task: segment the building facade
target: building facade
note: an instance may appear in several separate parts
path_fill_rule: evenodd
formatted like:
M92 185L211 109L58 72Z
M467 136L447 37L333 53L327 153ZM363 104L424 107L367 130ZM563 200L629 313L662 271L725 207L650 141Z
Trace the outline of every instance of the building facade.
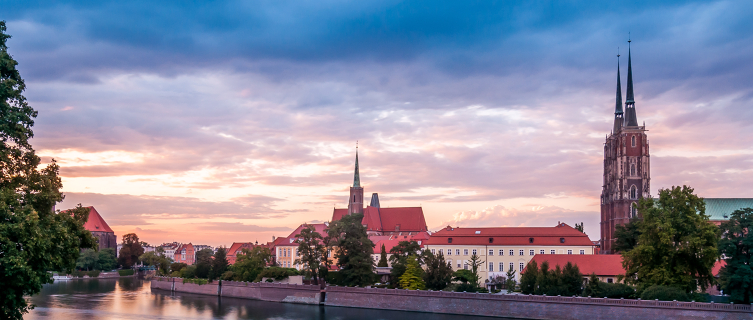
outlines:
M329 225L325 223L321 223L317 224L302 224L286 238L278 238L274 250L276 258L276 263L279 267L302 269L301 264L296 264L296 260L301 258L298 250L299 244L296 237L305 227L309 225L314 227L315 231L324 237L326 236L325 230ZM334 264L332 248L327 248L327 256L330 261L330 264Z
M447 227L431 235L429 239L424 242L424 250L430 250L433 254L437 255L441 252L448 263L452 266L453 270L470 269L470 259L473 254L477 255L482 263L479 269L479 275L483 284L485 280L505 275L510 270L515 270L516 279L520 279L520 273L534 256L538 254L552 254L589 255L594 254L594 248L589 236L561 222L557 227L509 227L487 228L459 228Z
M631 55L629 50L627 85L627 93L623 111L619 66L618 61L616 98L614 124L612 132L608 135L604 144L603 177L603 184L601 196L601 238L600 242L601 252L607 254L613 253L612 247L615 240L614 232L617 225L628 223L631 218L638 216L635 205L639 199L650 196L650 167L649 144L646 133L645 125L638 125L633 87Z
M84 228L89 231L97 240L99 249L111 248L116 250L116 256L118 251L117 238L113 231L93 206L88 206L89 214L87 222L84 224Z
M190 243L186 244L181 244L175 251L174 258L173 260L177 263L185 263L188 265L193 265L195 262L195 250L194 246Z

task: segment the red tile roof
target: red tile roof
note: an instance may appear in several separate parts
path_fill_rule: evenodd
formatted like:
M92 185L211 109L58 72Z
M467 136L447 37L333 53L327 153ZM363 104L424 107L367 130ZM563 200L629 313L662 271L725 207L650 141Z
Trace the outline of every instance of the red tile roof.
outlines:
M91 232L114 232L108 225L105 221L93 206L89 206L89 216L87 221L84 225L85 229Z
M253 250L253 248L258 247L269 247L263 244L261 245L257 245L251 242L243 242L239 243L235 241L228 250L227 248L227 259L229 264L234 264L237 258L237 255L241 253L241 250L245 248L249 250Z
M362 223L366 225L369 231L392 232L415 232L428 231L423 211L421 207L408 207L386 208L379 208L368 206L364 211L364 216ZM347 209L334 209L333 214L332 221L340 220L345 215L347 215Z
M347 215L347 209L339 209L335 208L334 210L333 208L333 215L331 221L335 221L340 220L343 216Z
M428 232L420 232L413 235L401 235L379 236L370 236L369 239L375 243L374 252L376 254L381 254L381 245L384 244L386 252L389 253L390 249L395 246L401 241L414 241L419 242L420 247L423 247L423 243L428 237Z
M445 245L449 244L448 238L452 238L452 245L536 245L559 246L593 246L593 242L589 239L587 235L565 224L561 224L555 227L507 227L485 228L456 228L448 227L432 234L425 244L434 245ZM533 243L530 242L530 238L533 238ZM564 238L564 242L561 242L561 238ZM490 237L492 240L491 244L489 241Z
M726 266L726 261L722 260L720 260L716 262L712 268L712 273L714 276L718 276L720 271L722 267Z
M626 273L622 266L622 259L621 255L615 254L606 255L606 254L587 255L545 254L538 254L533 257L531 261L536 261L539 266L539 268L544 261L548 261L550 269L554 269L558 264L563 269L568 262L578 266L580 272L585 276L595 273L598 276L616 276Z
M319 233L322 237L326 237L327 233L324 231L329 225L322 223L318 223L320 224L302 224L292 232L291 232L289 236L285 238L277 238L275 241L275 246L296 246L299 244L292 242L295 241L295 236L299 234L303 229L307 225L314 226L315 231Z

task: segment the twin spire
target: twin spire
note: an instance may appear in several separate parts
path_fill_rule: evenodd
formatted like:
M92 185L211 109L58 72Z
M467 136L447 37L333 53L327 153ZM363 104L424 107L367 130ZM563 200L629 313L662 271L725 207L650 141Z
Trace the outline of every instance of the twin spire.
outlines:
M620 78L619 59L620 55L618 53L617 87L615 112L614 133L617 133L624 126L638 126L634 97L633 84L632 69L630 45L631 40L628 40L629 46L627 85L627 94L625 104L625 111L623 115L621 88Z

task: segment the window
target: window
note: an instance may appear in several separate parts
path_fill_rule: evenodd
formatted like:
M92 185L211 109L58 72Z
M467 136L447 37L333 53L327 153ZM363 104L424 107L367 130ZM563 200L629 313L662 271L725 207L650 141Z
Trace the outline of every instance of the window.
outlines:
M636 168L635 164L631 164L630 171L630 175L632 176L636 176Z
M630 198L633 199L637 199L637 189L635 185L632 185L630 188Z
M493 243L493 238L489 237L491 238L488 239L489 243Z
M300 256L299 251L296 247L295 252L295 254L297 257Z
M550 250L550 254L555 254L555 250Z
M446 251L448 256L451 256L452 254L452 249L447 249L447 251Z
M514 264L515 263L511 262L509 264L509 270L514 270Z
M489 249L488 254L489 256L493 256L495 254L493 253L494 251L493 249Z
M560 238L560 243L565 243L565 238Z
M491 272L495 271L493 270L494 268L494 265L491 261L489 264L489 270L487 271Z
M584 255L585 254L585 250L581 250L580 249L579 254Z
M433 255L436 254L435 249L431 249L431 252Z
M572 250L567 250L567 254L570 255L572 255Z
M514 256L514 250L510 249L512 250L509 250L509 254L510 256Z
M529 243L533 243L534 242L534 238L529 238Z
M631 138L631 146L634 147L636 146L636 138L637 137L633 136Z
M456 255L460 255L460 249L456 249L455 253L456 251Z
M468 249L464 249L463 253L464 251L464 255L468 255Z
M520 262L522 263L519 263L519 271L522 272L524 268L524 263Z
M607 283L613 283L613 278L608 278L607 281Z
M503 262L499 262L499 271L502 272L504 271L504 264Z
M635 206L631 206L631 216L634 217L637 215L637 208ZM725 217L726 219L726 216Z
M532 256L535 254L535 252L534 254L535 250L529 250L529 255Z
M463 268L466 270L470 269L469 268L468 264L466 263L468 262L465 262Z
M457 262L457 268L460 269L461 267L461 262L459 259Z
M522 250L519 250L519 256L523 256L524 254L524 250L520 249Z
M477 249L473 249L472 252L473 255L476 255L477 253Z
M502 256L504 256L504 250L502 249L499 250L499 255Z
M543 249L539 251L539 254L545 254L545 249L544 251Z
M185 260L186 259L186 255L184 254L182 254L181 257L182 260Z
M333 250L329 249L327 251L327 257L331 257L331 251Z
M452 238L448 238L448 243L452 243Z

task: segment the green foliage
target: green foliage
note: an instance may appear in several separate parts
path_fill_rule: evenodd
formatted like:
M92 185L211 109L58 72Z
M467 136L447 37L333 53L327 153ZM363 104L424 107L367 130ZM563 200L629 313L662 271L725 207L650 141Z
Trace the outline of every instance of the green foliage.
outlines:
M199 285L203 285L209 283L209 280L205 279L195 278L184 278L182 281L183 284L187 283L191 283Z
M456 281L460 281L461 283L466 284L471 283L474 276L472 272L470 270L462 269L461 269L454 272L452 280Z
M680 301L691 301L689 295L681 289L673 286L667 286L655 285L649 287L642 292L640 296L641 300L654 300L656 299L664 301L671 301L675 300Z
M97 270L109 271L115 269L117 266L117 259L115 249L111 248L105 248L100 250L98 254L97 265Z
M729 220L722 223L720 227L722 238L719 243L719 253L725 256L726 265L721 269L719 273L721 288L725 294L729 294L732 302L739 303L750 304L753 299L753 264L753 232L753 208L744 208L746 209L737 210L732 213Z
M516 272L515 270L511 268L506 272L506 276L507 280L506 281L505 286L509 292L515 291L517 283L516 282L515 278Z
M579 269L577 265L573 265L569 261L565 266L562 271L562 284L564 289L563 296L576 296L581 294L583 290L583 274L581 274Z
M118 255L118 264L125 268L130 268L137 263L140 256L144 254L144 250L139 240L138 236L134 233L131 233L123 235L122 240L122 247Z
M226 255L226 251L224 247L219 247L214 255L214 259L212 261L211 272L210 270L209 278L210 280L219 279L228 269L228 263Z
M130 276L134 274L134 270L132 269L121 269L123 270L118 270L119 275L122 276Z
M201 278L205 279L209 278L210 273L212 266L212 260L213 254L212 250L207 248L208 249L203 249L196 252L196 264L195 262L196 271L195 275L197 278Z
M476 292L476 291L478 288L469 283L460 283L462 284L458 284L455 288L455 292Z
M101 272L100 270L91 270L93 271L88 271L87 274L89 277L98 277Z
M155 251L147 252L139 256L138 260L145 265L150 266L155 266L161 274L167 274L171 264L172 260L167 257L164 253L163 248L159 248Z
M76 262L76 268L84 270L104 270L106 271L114 269L117 265L114 248L105 248L98 252L93 249L84 249Z
M377 267L383 268L384 267L388 267L387 253L384 244L382 244L381 248L380 259L378 263Z
M289 277L290 276L300 275L300 272L294 268L271 267L267 267L261 271L258 275L255 280L256 282L260 281L264 278L274 279L278 281Z
M535 294L536 282L538 277L539 271L538 265L536 261L530 261L527 265L524 271L521 275L520 283L520 287L521 293L526 294ZM547 266L548 269L548 263Z
M613 246L613 250L617 252L626 252L633 249L637 245L638 239L640 235L640 227L643 220L639 218L632 218L629 223L625 224L617 225L615 228L615 241Z
M99 256L97 251L93 249L86 249L82 251L82 252L76 262L76 268L83 270L91 270L97 267L98 257Z
M575 229L583 233L584 233L584 224L582 221L580 224L576 223L575 225Z
M635 294L635 289L627 284L619 283L607 283L600 281L596 275L592 274L589 278L588 282L583 291L583 296L599 297L616 298L614 299L623 298L633 298Z
M182 269L179 273L179 277L186 279L187 278L195 278L197 277L196 272L196 265L192 265Z
M170 265L170 271L173 272L178 272L184 268L186 268L188 265L185 263L181 263L175 262Z
M272 261L271 251L267 248L259 247L255 247L251 250L245 248L241 249L241 253L237 254L236 261L230 268L233 273L233 281L244 281L249 282L254 281L266 266L266 265Z
M40 291L43 284L53 282L48 270L74 270L81 249L96 248L96 241L83 226L88 217L89 209L79 206L66 212L54 211L54 204L63 200L62 183L59 174L59 167L54 160L44 168L28 140L33 137L32 127L37 113L22 94L26 87L16 67L17 63L8 52L6 42L10 37L6 33L6 23L0 20L0 173L0 254L0 319L21 319L31 308L24 297L34 295Z
M416 241L400 241L397 245L390 249L390 253L391 255L389 259L392 267L390 277L390 283L393 285L400 285L400 279L406 270L409 257L418 255L421 249ZM418 261L420 266L422 263L421 258Z
M486 261L481 261L479 256L475 253L473 253L470 258L470 263L469 263L473 276L470 282L470 284L477 288L479 287L479 279L480 281L479 270L480 266L484 264L485 262Z
M631 250L622 253L626 282L637 285L639 293L652 285L673 286L687 292L695 291L699 287L704 290L715 281L711 270L719 255L717 249L717 227L710 223L706 214L704 201L695 195L692 188L684 186L659 190L659 200L651 198L639 200L638 209L643 218L639 228L640 234L637 245Z
M406 270L400 278L400 286L405 289L412 290L424 290L426 286L423 280L423 271L417 261L416 256L411 256L407 257Z
M434 290L443 290L452 280L453 271L450 264L446 262L443 253L440 251L436 256L426 249L423 258L425 265L424 281L427 289Z
M233 280L235 276L233 271L230 271L228 270L221 275L220 279L222 280L231 281Z
M352 214L343 216L340 220L332 222L327 229L327 243L338 248L335 257L340 268L339 272L344 284L348 286L364 286L372 284L375 277L373 270L373 261L371 257L373 253L373 242L369 239L366 231L366 227L361 224L363 218L363 214Z
M296 241L299 245L298 250L299 258L295 260L295 264L301 265L306 272L306 274L314 280L314 284L319 284L319 280L322 276L321 271L322 269L326 270L329 263L327 256L327 249L323 242L323 238L322 235L315 231L314 225L306 225L299 234L295 235Z

